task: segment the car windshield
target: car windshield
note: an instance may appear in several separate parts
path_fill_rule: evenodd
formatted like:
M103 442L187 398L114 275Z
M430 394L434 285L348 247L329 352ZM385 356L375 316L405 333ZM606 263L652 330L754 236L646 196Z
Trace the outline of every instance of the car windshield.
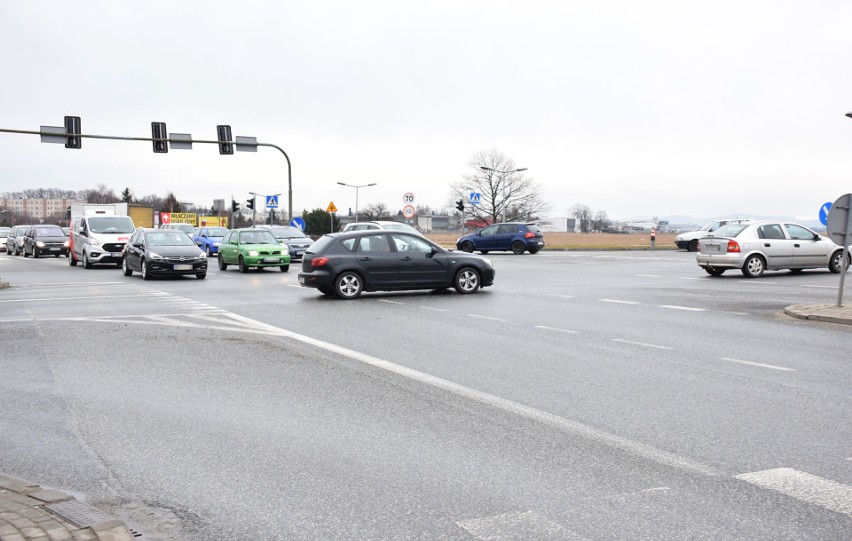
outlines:
M384 224L382 228L389 230L393 230L409 232L414 233L420 235L419 231L415 228L409 225L402 223L394 223L390 224Z
M208 237L224 237L227 233L229 229L222 227L208 228Z
M6 236L10 233L11 229L9 228L0 227L0 236Z
M188 234L192 234L194 232L195 228L195 227L190 224L174 224L170 227L173 229L176 229Z
M278 244L274 236L268 231L246 231L241 233L240 238L240 244Z
M166 231L149 233L147 237L148 243L151 246L195 246L195 243L185 234L179 231L174 231L170 232Z
M89 228L92 233L133 233L135 229L132 221L129 217L113 216L108 217L94 217L89 219Z
M35 227L35 236L44 236L63 237L65 236L60 227Z
M305 238L306 236L302 231L296 228L292 227L283 227L279 228L273 228L270 230L274 237L278 239Z
M746 224L727 224L713 232L713 236L718 237L735 237L749 226Z

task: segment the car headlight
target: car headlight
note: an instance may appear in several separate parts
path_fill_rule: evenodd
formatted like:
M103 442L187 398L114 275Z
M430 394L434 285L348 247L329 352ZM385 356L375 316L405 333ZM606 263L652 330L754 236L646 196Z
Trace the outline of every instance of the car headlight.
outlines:
M36 246L40 248L44 248L45 245L43 241L36 241Z
M221 242L215 242L214 241L213 246L218 247L221 245Z
M100 245L100 241L96 239L90 239L89 242L90 245L96 246Z
M250 257L257 257L258 255L258 251L254 250L251 250L247 252Z
M149 251L148 256L149 257L152 259L158 260L159 259L163 259L163 256L160 255Z
M677 236L675 240L677 242L681 242L683 240L681 236Z
M69 241L67 240L65 241L64 242L64 247L69 247Z
M201 253L201 254L197 256L197 259L205 259L207 258L207 254L204 252Z

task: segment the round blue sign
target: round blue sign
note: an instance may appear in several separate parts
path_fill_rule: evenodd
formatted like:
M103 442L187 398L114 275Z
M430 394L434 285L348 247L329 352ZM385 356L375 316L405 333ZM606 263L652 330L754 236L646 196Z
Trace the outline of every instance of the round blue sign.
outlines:
M298 228L300 231L304 231L306 226L305 221L300 217L293 217L290 222L290 226Z
M822 225L827 225L827 221L829 212L833 204L830 202L825 202L821 207L819 211L819 219Z

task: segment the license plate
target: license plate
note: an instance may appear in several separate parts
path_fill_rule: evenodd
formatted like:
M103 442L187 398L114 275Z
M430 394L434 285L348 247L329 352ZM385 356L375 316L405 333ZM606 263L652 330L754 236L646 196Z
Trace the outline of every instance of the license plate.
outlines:
M50 251L59 251L59 248L51 247L53 248L49 248Z
M192 265L184 264L177 264L175 265L174 266L174 270L179 271L192 270Z
M304 251L302 250L298 250L295 252L297 256L302 256L304 253Z
M302 285L306 284L305 283L305 278L303 277L299 277L299 283Z
M278 263L280 260L277 258L266 258L262 261L265 263Z

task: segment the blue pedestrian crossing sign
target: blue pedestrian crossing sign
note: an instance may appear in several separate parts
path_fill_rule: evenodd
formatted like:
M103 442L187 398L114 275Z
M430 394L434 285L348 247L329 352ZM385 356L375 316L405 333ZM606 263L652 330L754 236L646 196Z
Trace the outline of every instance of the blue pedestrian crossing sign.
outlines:
M477 192L471 192L469 195L469 203L472 205L479 205L480 203L481 198L481 194Z
M269 195L267 196L266 197L266 203L265 207L268 209L277 209L278 207L278 196L276 195Z

